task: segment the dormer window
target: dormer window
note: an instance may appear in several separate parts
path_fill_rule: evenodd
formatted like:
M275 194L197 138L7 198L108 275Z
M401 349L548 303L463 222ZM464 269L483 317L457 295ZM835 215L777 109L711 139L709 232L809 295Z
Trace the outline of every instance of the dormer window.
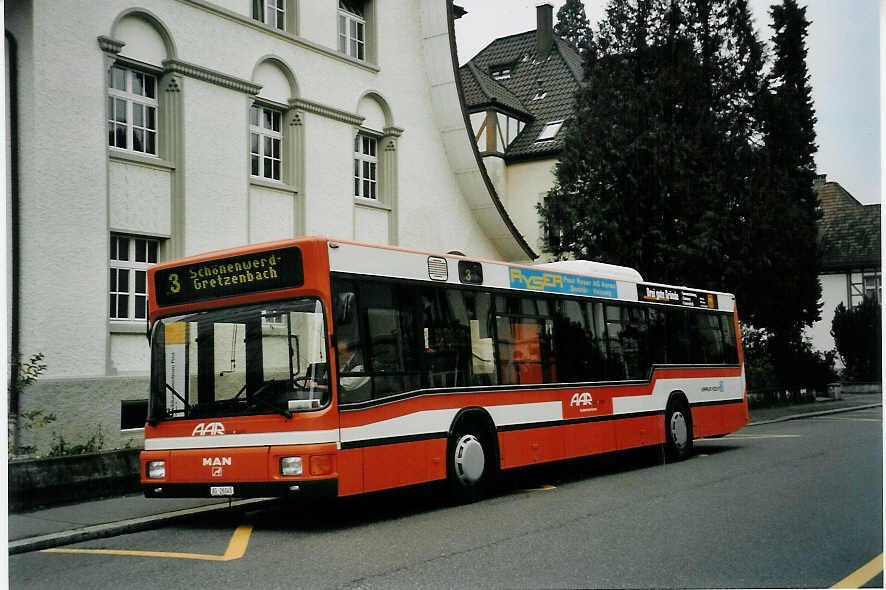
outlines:
M550 122L545 124L535 142L549 141L554 139L561 128L564 120Z
M535 94L532 100L540 100L546 97L547 92L544 86L544 80L538 80L537 82L538 86Z
M501 66L490 69L490 74L493 79L498 80L511 79L511 66Z

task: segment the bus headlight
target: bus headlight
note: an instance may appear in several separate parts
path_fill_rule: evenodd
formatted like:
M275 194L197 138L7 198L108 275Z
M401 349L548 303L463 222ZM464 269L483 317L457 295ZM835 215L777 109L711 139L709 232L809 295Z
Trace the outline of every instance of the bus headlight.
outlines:
M298 476L302 475L302 458L299 456L295 457L280 457L280 473L284 476Z
M148 461L146 467L147 477L151 479L160 479L165 478L165 461Z

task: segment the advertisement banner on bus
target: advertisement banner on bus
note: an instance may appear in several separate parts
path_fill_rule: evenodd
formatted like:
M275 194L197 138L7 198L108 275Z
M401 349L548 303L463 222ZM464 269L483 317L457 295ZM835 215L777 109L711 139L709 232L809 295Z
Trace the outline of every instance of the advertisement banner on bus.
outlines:
M516 289L607 298L617 298L617 283L612 280L516 267L509 267L510 287Z

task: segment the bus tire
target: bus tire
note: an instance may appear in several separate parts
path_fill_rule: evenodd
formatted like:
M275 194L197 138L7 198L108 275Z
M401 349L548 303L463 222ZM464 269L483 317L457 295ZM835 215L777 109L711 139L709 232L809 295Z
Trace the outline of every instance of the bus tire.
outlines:
M681 399L672 399L668 404L665 414L665 454L668 460L677 461L685 459L691 455L693 448L692 418L688 405Z
M494 449L488 437L479 429L466 424L457 428L449 438L447 453L447 474L449 489L454 500L459 503L468 503L476 501L483 497L488 492L495 469L494 462Z

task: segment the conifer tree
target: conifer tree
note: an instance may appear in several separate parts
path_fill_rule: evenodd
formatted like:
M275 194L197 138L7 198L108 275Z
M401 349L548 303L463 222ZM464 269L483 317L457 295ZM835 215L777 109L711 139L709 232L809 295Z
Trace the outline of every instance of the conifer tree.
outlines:
M776 357L786 356L801 343L803 326L809 326L820 317L819 304L821 289L817 276L820 263L820 250L817 238L817 224L820 214L817 196L813 188L815 173L814 155L816 150L814 125L816 121L806 60L806 39L810 22L805 19L806 7L799 7L796 0L784 0L770 8L773 33L774 61L769 80L770 91L762 105L763 145L758 173L765 175L761 182L760 208L770 213L766 216L759 215L754 230L754 240L766 255L758 258L759 267L756 274L766 280L757 282L758 289L755 295L766 303L758 311L757 324L767 328L773 340L771 346ZM766 297L764 293L773 291L791 294L780 298Z
M567 0L565 4L558 9L557 14L557 22L554 26L554 33L571 44L582 56L586 52L591 33L591 28L583 4L581 0Z

